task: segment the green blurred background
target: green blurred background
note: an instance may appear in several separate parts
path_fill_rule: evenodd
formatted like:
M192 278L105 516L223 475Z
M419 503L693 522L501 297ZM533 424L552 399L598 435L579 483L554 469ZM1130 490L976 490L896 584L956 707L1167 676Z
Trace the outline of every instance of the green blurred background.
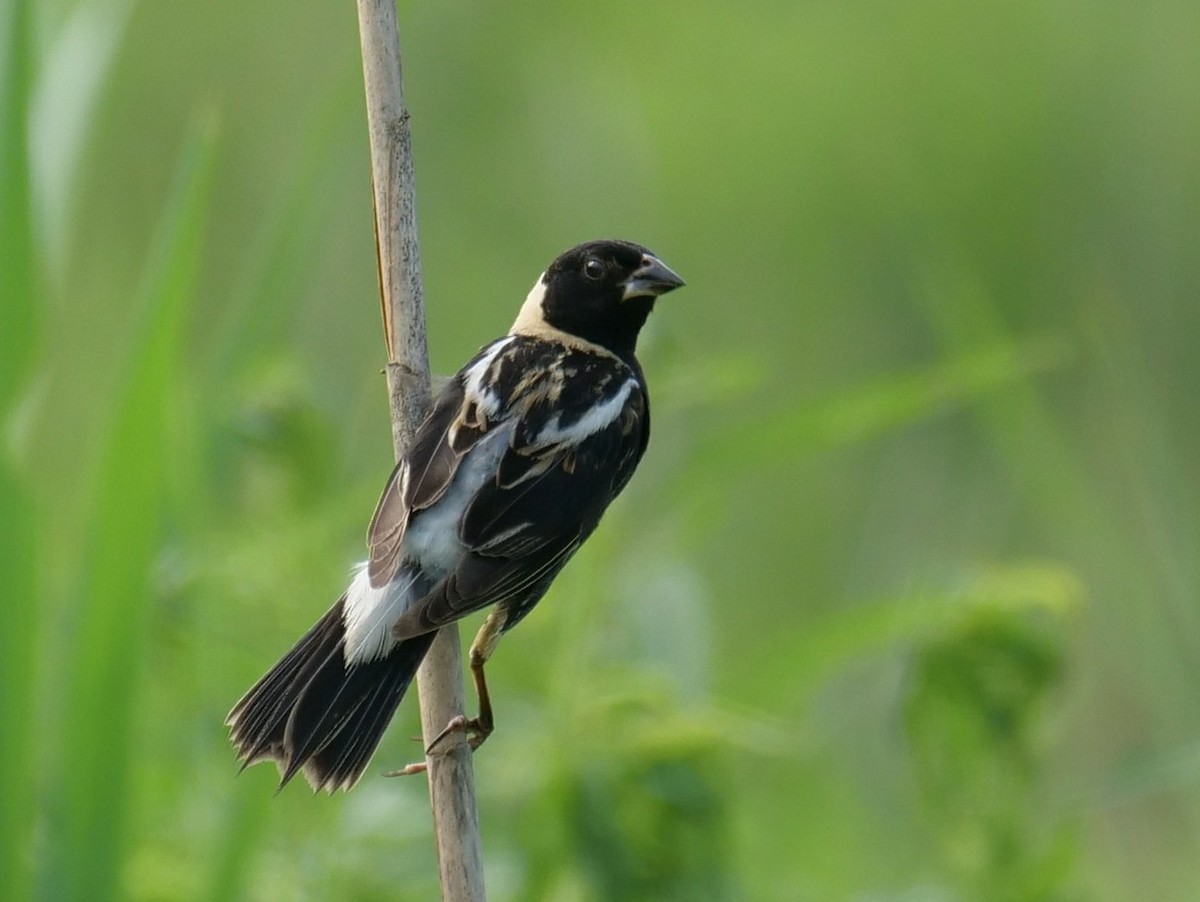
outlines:
M490 669L500 728L476 760L490 897L499 900L1192 900L1200 897L1200 427L1195 343L1200 332L1200 10L1194 0L641 3L411 4L400 7L434 370L447 374L507 326L537 273L563 247L612 234L649 244L689 282L660 305L642 345L655 403L655 436L639 476L533 617L504 642ZM0 80L0 585L0 899L432 899L436 877L424 781L378 777L415 756L416 704L406 703L362 784L350 796L314 797L300 784L276 796L270 767L237 774L221 721L234 700L337 597L390 464L356 17L352 3L4 0Z

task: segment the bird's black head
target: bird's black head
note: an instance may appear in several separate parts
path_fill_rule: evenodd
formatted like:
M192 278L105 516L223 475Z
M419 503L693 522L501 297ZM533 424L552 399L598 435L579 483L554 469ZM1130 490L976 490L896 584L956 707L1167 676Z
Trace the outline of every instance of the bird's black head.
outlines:
M531 292L512 330L516 333L536 334L556 330L600 345L619 354L632 356L638 333L651 311L657 297L684 284L682 280L646 248L630 242L615 240L600 240L581 244L561 254L548 268Z

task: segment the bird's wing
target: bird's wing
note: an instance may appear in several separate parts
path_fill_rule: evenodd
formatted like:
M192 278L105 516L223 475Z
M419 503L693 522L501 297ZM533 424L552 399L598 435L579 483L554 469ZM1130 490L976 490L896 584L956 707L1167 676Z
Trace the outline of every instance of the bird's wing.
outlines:
M593 408L611 417L604 422L579 420L562 429L554 405L534 405L522 416L499 463L495 478L484 483L465 509L458 536L466 549L455 569L428 594L408 608L393 630L398 639L420 634L492 604L509 603L508 628L540 598L558 571L595 527L609 503L627 483L645 450L649 429L648 402L639 382L631 377L608 397L609 411L600 403Z
M384 586L394 577L401 562L401 549L411 515L432 505L445 493L452 481L464 456L487 431L489 424L481 412L478 400L459 374L446 385L435 400L433 408L420 427L408 451L395 468L381 496L368 529L367 543L369 549L368 574L371 586L377 588Z

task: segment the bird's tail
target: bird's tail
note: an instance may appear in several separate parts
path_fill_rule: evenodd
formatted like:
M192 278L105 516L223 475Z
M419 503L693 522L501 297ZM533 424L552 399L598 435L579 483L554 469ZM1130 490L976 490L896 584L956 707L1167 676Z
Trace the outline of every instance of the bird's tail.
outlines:
M314 790L349 790L358 781L435 636L433 632L400 642L386 654L374 660L347 665L344 654L343 596L234 707L225 720L244 768L263 760L274 760L281 774L281 787L301 771Z

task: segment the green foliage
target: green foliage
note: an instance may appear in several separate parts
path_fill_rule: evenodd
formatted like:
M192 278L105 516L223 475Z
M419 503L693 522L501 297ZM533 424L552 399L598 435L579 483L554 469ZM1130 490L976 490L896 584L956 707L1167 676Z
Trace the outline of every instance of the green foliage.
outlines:
M965 896L982 899L1029 900L1062 898L1069 860L1066 833L1051 824L1049 838L1039 770L1044 751L1038 734L1050 692L1060 683L1064 663L1062 642L1041 624L1010 612L990 611L963 624L957 631L917 649L905 709L906 730L912 747L914 774L944 851L948 872L960 878Z
M654 396L655 436L641 473L535 615L503 642L490 670L500 726L476 759L490 892L493 899L1196 899L1200 825L1195 662L1200 641L1194 344L1200 224L1200 12L1182 0L1074 5L926 0L913 4L646 4L404 5L400 16L413 127L433 360L446 372L505 327L541 264L572 241L609 233L647 242L690 282L654 316L643 353ZM238 696L338 594L390 462L357 37L352 9L335 4L6 1L0 8L0 577L0 899L433 899L435 871L424 783L367 777L351 796L313 799L298 785L277 796L267 767L238 776L220 721ZM380 773L412 758L416 705L405 703L372 768Z
M202 134L189 140L169 199L127 347L116 349L123 366L92 481L97 496L85 508L87 544L73 598L73 623L66 644L65 706L60 779L49 811L51 895L58 898L117 898L133 755L134 715L138 706L142 643L150 616L148 582L162 536L160 521L173 447L170 421L181 398L175 374L182 354L182 325L194 292L211 154L211 136Z

